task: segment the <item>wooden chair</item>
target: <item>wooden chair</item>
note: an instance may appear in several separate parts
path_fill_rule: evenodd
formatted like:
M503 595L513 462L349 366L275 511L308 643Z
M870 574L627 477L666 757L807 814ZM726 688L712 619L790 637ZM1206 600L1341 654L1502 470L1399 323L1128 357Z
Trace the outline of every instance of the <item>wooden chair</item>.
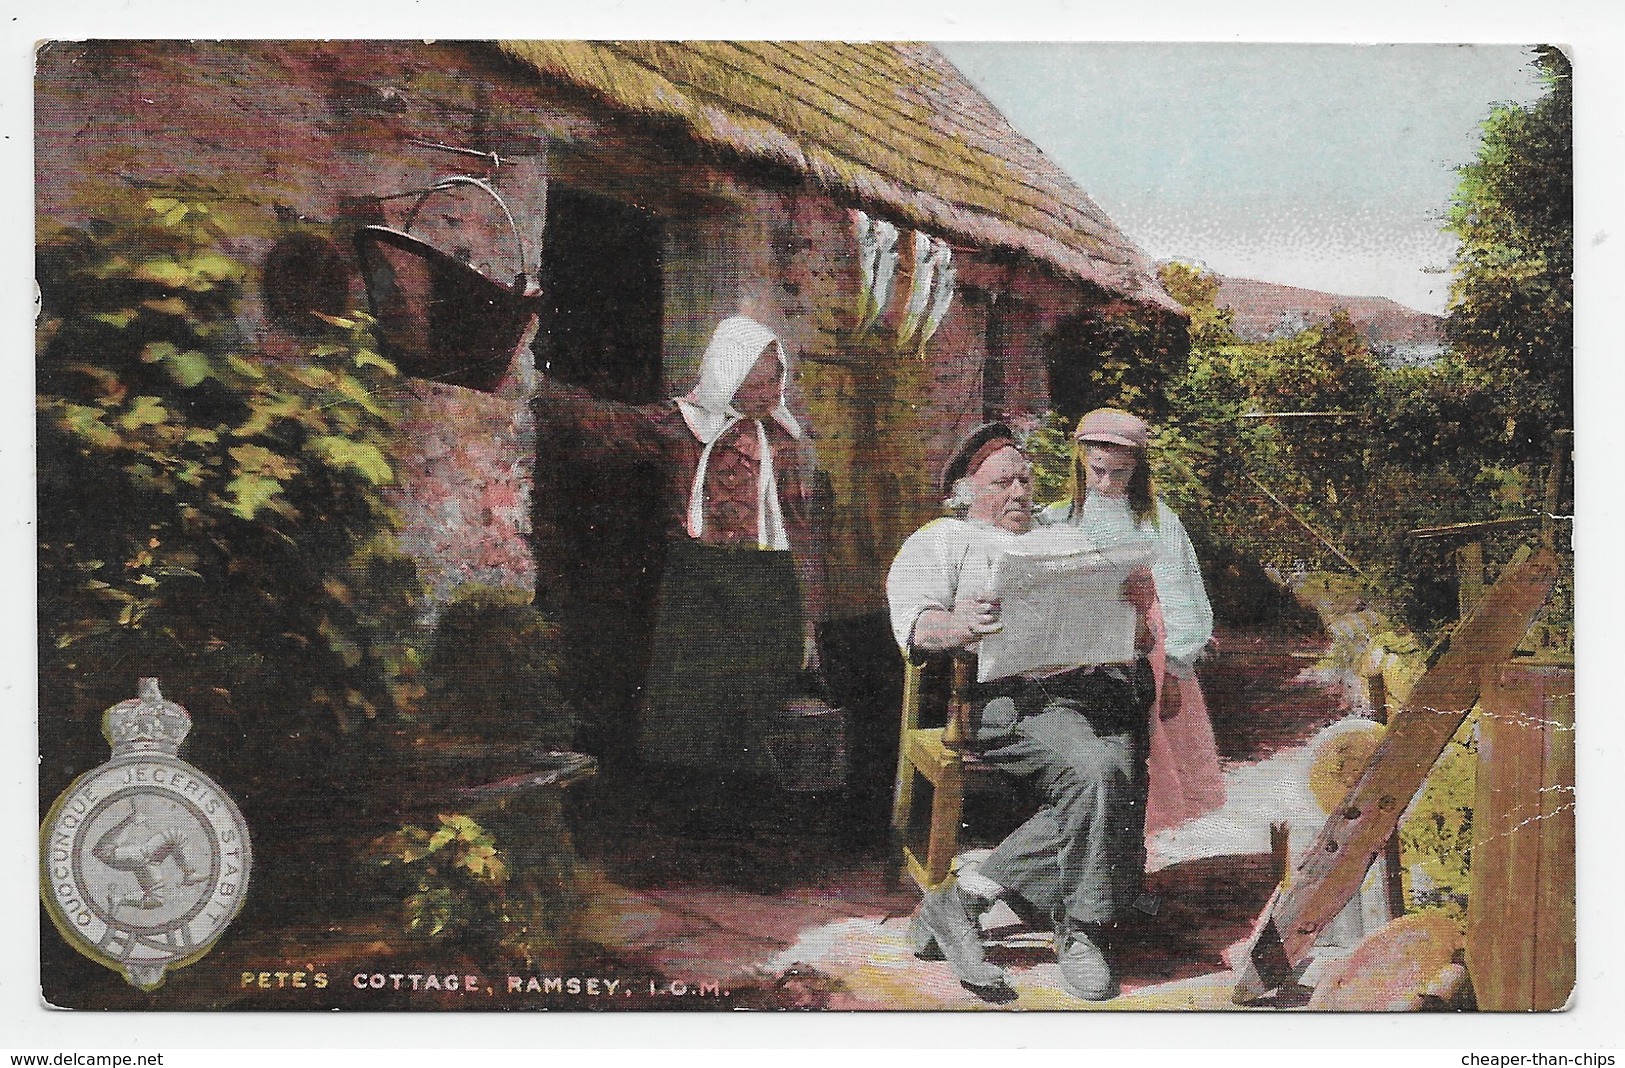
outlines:
M974 675L974 659L962 656L906 661L901 711L898 766L895 784L892 826L902 852L905 869L923 891L939 886L947 877L957 849L967 778L979 773L975 756L966 752L969 707L966 696ZM945 668L951 671L951 684L943 727L920 727L921 713L929 670ZM915 789L922 778L932 787L929 825L922 859L912 824Z

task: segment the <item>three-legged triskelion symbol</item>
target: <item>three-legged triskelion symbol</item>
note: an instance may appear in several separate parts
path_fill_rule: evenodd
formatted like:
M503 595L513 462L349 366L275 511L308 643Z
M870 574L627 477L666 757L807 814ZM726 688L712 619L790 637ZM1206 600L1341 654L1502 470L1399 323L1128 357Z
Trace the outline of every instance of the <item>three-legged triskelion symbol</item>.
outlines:
M185 834L171 827L156 830L134 800L129 800L129 814L101 835L93 847L92 856L115 871L133 873L137 888L113 885L108 888L107 906L110 917L122 906L131 905L144 910L162 908L166 903L163 892L167 887L163 869L164 862L173 860L181 875L180 886L191 886L207 881L208 875L195 867L188 854L189 841Z

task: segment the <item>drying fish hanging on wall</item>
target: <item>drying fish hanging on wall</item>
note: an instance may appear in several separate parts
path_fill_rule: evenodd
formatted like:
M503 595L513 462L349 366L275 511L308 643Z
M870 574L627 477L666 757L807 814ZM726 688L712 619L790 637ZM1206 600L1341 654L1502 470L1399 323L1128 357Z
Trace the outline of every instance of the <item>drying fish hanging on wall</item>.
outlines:
M900 352L912 349L916 355L923 355L925 347L945 316L953 296L956 273L952 265L951 249L944 240L916 231L913 242L914 256L910 287L903 320L898 329L897 347Z
M921 231L911 231L907 247L910 278L908 292L895 333L895 351L923 355L926 346L937 330L951 305L957 279L948 242ZM898 243L902 232L893 224L872 217L860 209L850 210L856 244L860 286L855 331L859 336L874 330L891 303L899 259Z
M863 333L872 328L890 300L897 261L896 244L900 233L893 224L873 218L861 210L854 209L850 212L853 223L860 277L860 291L856 317L858 334Z

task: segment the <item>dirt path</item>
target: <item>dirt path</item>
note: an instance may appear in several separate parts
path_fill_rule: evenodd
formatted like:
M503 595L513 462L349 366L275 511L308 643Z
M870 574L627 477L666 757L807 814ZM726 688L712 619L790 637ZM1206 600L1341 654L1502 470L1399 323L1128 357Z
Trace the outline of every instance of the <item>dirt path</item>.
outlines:
M722 809L686 806L644 782L573 795L589 908L580 921L583 939L600 947L534 965L531 973L616 979L616 996L591 1002L567 993L508 994L506 975L481 975L494 990L474 1002L465 993L376 991L355 987L354 976L397 972L480 971L480 964L429 942L403 938L393 916L376 905L341 915L342 886L305 900L324 914L313 928L310 910L249 910L211 955L174 975L162 994L141 995L115 975L84 960L58 962L71 987L102 1007L238 1008L487 1009L822 1007L837 1009L988 1008L958 986L945 965L915 959L905 934L918 892L900 880L888 849L867 831L855 835L841 800L798 797L721 798ZM1268 825L1282 819L1305 827L1307 741L1347 711L1342 686L1309 670L1321 648L1232 632L1221 636L1224 653L1202 670L1230 798L1223 811L1156 838L1146 884L1160 908L1125 928L1117 950L1124 994L1107 1008L1228 1008L1226 949L1247 936L1273 885ZM1009 970L1020 1008L1088 1008L1062 991L1048 934L1024 930L1001 905L987 919L991 957ZM276 972L323 971L329 985L320 992L276 987Z
M945 965L915 960L906 941L907 918L917 898L911 886L898 887L888 860L844 860L818 839L763 833L733 843L677 838L663 851L670 879L628 894L660 915L648 935L617 948L628 959L691 984L716 982L736 1004L867 1009L985 1008L955 983ZM1319 731L1348 714L1343 682L1311 670L1326 646L1233 633L1220 636L1225 653L1204 667L1203 677L1226 776L1228 802L1221 812L1158 837L1154 845L1146 888L1160 900L1156 916L1142 916L1123 933L1118 951L1125 995L1111 1006L1127 1008L1221 1007L1229 996L1225 950L1247 937L1274 884L1268 844L1271 821L1286 821L1295 828L1317 826L1320 816L1307 792L1308 743ZM1061 992L1048 934L1023 930L1001 905L986 920L993 958L1010 971L1019 1008L1077 1008L1085 1005ZM767 893L719 884L739 881L739 864L770 864L785 882ZM682 873L671 869L673 853L686 858Z

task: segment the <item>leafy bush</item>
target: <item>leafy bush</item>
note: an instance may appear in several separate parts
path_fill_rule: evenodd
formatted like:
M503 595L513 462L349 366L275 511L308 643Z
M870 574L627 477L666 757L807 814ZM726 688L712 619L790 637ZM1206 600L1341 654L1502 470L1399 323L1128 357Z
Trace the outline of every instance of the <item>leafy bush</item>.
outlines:
M1471 865L1478 752L1477 733L1478 711L1474 711L1447 744L1400 824L1399 833L1409 901L1417 908L1441 910L1459 920L1465 918Z
M510 742L529 742L545 748L566 749L573 743L575 720L558 689L558 630L533 606L530 593L479 586L463 587L441 613L427 666L429 680L423 708L429 725L461 733Z
M230 250L235 237L208 206L159 197L140 204L109 205L109 217L86 228L45 231L37 253L42 309L38 343L39 580L43 710L82 725L95 711L132 694L136 675L155 675L196 714L200 760L260 780L293 766L339 777L357 726L412 699L408 635L419 592L411 564L378 541L394 529L382 490L394 479L387 452L398 372L376 352L365 318L332 319L305 359L259 359L239 326L238 309L251 272Z
M401 913L404 930L413 937L456 945L473 952L489 966L514 960L529 966L570 939L571 921L583 905L575 882L571 844L553 797L527 819L508 819L502 829L489 829L465 813L439 814L437 828L409 825L372 841L363 858L391 876L398 890L405 891ZM497 833L538 839L552 862L529 863L525 854L514 858L498 845Z
M1183 371L1191 346L1185 322L1174 316L1114 303L1061 320L1044 338L1043 346L1049 370L1050 392L1054 407L1074 422L1087 411L1100 406L1113 405L1136 411L1157 422L1166 414L1166 385Z
M1291 335L1246 343L1231 330L1229 313L1215 307L1217 280L1198 269L1175 263L1162 268L1163 283L1191 312L1192 351L1185 372L1167 385L1168 411L1155 440L1159 487L1186 523L1203 559L1261 562L1282 572L1328 569L1357 576L1369 599L1396 606L1402 622L1423 633L1435 633L1457 616L1454 541L1408 538L1410 529L1529 515L1539 508L1546 472L1530 462L1504 467L1498 449L1485 444L1503 432L1504 417L1492 377L1453 353L1423 367L1384 367L1341 310ZM1530 534L1525 528L1483 537L1486 563L1493 573ZM1280 412L1316 412L1308 417L1269 418Z
M509 880L509 869L490 833L470 816L459 814L441 814L438 827L432 830L411 824L373 841L366 858L383 868L399 865L413 887L403 906L403 922L409 934L432 939L477 936L481 924L492 917L503 918L503 889Z
M1192 538L1218 622L1227 626L1252 627L1269 626L1284 634L1313 632L1319 624L1314 612L1267 575L1256 557L1223 536L1227 532L1222 517L1243 507L1224 492L1225 481L1215 474L1221 453L1193 442L1175 425L1159 427L1152 456L1154 484L1159 495L1179 514ZM1061 501L1070 496L1074 421L1049 411L1025 437L1024 444L1033 465L1035 500L1042 506Z

